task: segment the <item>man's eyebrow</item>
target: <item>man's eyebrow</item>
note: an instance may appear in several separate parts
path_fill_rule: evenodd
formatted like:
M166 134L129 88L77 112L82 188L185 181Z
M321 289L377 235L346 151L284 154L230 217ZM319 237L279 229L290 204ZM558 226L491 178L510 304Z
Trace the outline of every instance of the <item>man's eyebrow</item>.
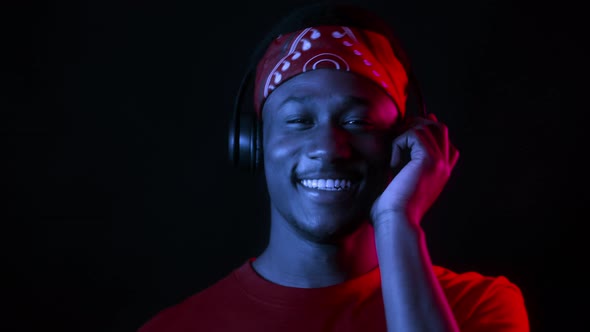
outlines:
M310 98L311 100L310 96L289 96L289 97L282 101L279 106L280 107L284 106L284 105L292 102L300 104L302 104L306 103Z
M350 96L346 96L342 101L342 105L345 109L346 108L354 106L370 106L372 103L370 99L364 97Z
M371 101L368 98L355 96L346 96L342 97L340 103L342 107L346 108L354 106L367 106L371 105ZM281 107L286 104L292 102L300 104L304 104L309 102L313 98L310 96L290 96L283 101L282 101L279 107Z

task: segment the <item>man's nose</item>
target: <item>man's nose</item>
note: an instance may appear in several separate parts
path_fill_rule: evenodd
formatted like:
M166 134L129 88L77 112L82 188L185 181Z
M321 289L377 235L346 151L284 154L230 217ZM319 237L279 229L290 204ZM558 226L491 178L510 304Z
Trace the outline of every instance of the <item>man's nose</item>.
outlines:
M349 138L349 133L342 128L336 125L323 125L315 127L310 134L308 141L308 147L307 156L311 159L318 159L330 162L342 159L350 158L352 153Z

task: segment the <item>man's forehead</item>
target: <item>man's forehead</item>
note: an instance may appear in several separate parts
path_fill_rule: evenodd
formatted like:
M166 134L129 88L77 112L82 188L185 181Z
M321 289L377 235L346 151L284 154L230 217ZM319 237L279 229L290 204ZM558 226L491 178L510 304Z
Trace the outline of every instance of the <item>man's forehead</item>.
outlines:
M285 98L280 104L292 103L305 104L311 103L320 99L324 100L328 100L342 105L371 105L371 99L369 98L359 96L336 94L330 94L318 96L317 95L301 94L296 93Z
M327 103L344 108L349 107L367 106L368 107L393 100L383 88L379 86L372 81L362 76L355 73L326 69L321 69L315 71L303 73L292 78L270 93L266 104L271 104L273 108L280 107L288 103L307 105L315 103Z

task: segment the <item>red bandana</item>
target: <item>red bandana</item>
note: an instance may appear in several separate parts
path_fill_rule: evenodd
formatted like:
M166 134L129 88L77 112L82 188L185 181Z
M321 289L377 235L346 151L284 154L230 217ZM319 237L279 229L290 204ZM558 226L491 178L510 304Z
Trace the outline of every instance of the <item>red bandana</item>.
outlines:
M302 30L280 36L273 41L258 65L256 74L254 98L255 109L259 114L266 99L271 92L281 84L296 75L315 69L326 68L353 72L364 76L372 80L382 87L392 98L402 116L405 112L405 104L407 97L406 89L408 80L407 75L403 66L395 55L388 40L382 35L371 31L342 26L320 26L307 28Z

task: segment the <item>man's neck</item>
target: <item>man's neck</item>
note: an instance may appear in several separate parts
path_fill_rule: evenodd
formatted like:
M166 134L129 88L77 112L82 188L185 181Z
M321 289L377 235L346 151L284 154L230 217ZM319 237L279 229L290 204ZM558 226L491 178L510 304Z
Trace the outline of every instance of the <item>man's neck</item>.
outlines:
M273 225L269 244L260 256L253 262L253 267L261 276L270 281L285 286L305 288L325 287L337 284L364 274L377 267L378 263L375 247L373 227L366 222L354 232L337 244L318 244L298 236L284 225Z

